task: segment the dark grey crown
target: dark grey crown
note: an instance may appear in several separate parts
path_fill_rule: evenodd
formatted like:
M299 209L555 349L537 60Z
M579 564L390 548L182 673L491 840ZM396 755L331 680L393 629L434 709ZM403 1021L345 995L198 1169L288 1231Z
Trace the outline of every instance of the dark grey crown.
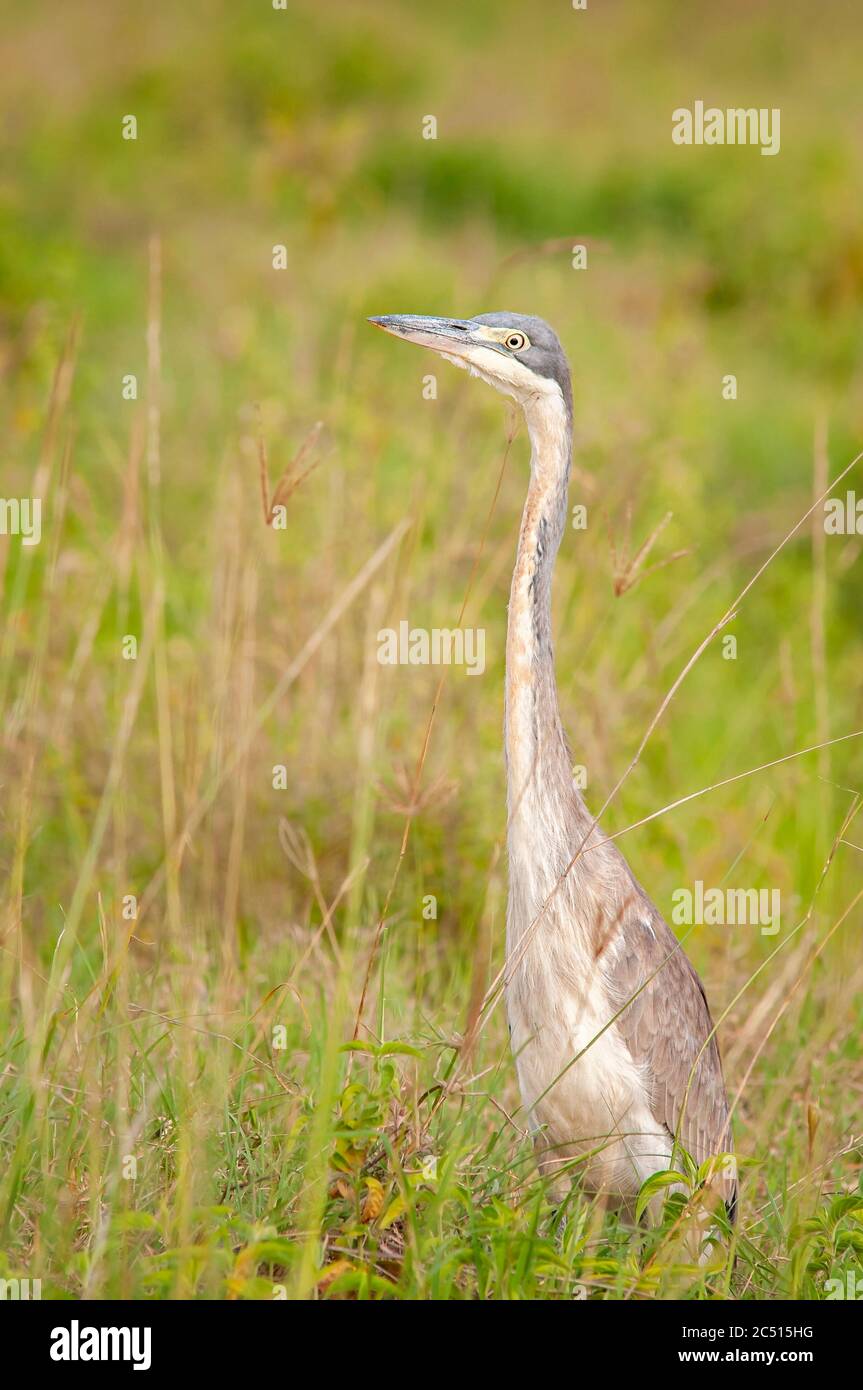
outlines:
M557 336L549 324L539 317L506 311L497 311L476 315L471 322L494 327L513 327L523 332L529 340L530 348L511 354L532 371L555 380L559 386L571 415L572 409L572 394L570 369L565 353Z

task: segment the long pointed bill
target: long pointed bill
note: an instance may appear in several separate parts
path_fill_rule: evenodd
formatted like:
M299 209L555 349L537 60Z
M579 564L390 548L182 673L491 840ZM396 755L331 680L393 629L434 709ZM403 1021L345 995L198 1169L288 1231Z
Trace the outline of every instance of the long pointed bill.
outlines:
M443 317L412 315L384 315L369 318L369 322L389 333L428 348L453 355L463 355L468 348L489 347L493 345L475 336L477 326L468 321Z

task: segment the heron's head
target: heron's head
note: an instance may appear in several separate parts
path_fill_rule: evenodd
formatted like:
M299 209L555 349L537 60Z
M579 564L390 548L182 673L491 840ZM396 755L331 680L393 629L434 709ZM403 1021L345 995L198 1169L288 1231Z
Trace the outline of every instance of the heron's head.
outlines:
M480 377L501 392L514 398L527 408L533 400L561 397L570 417L572 408L570 376L567 360L557 336L545 321L537 317L508 312L490 312L465 320L443 317L408 315L386 315L369 318L371 323L396 336L433 350L450 362Z

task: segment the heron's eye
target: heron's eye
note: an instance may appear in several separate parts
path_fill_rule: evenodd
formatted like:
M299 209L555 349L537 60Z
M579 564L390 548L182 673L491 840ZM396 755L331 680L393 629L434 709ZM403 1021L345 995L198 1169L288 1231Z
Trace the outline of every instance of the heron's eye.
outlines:
M528 344L528 339L523 333L515 331L507 335L505 342L505 346L510 350L514 352L523 350Z

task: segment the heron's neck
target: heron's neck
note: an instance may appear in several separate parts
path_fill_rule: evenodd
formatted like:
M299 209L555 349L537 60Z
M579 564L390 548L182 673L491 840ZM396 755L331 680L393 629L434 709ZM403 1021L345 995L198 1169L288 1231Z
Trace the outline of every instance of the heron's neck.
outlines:
M525 410L532 448L530 484L523 513L511 589L507 629L505 738L510 828L535 821L538 807L535 793L541 788L544 797L572 795L572 769L559 713L551 632L551 593L553 568L565 526L572 441L572 415L558 390L532 399Z

